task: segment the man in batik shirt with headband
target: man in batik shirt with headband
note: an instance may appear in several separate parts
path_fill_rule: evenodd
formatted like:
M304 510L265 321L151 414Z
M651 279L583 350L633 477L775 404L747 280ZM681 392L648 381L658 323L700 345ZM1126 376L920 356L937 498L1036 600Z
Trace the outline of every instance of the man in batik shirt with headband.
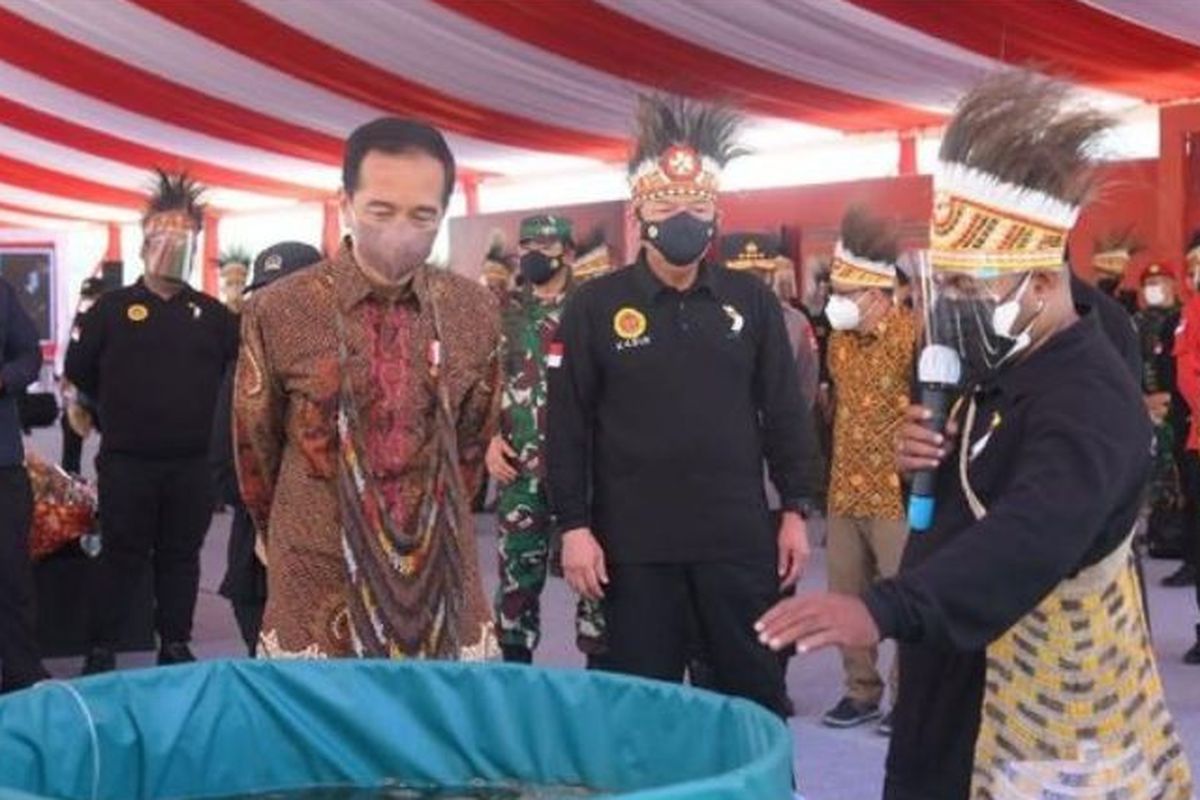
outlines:
M904 471L937 470L932 528L910 536L900 573L859 595L815 595L784 602L757 623L763 642L772 647L870 646L887 637L899 641L900 686L884 794L888 800L945 800L1063 796L1113 796L1184 800L1193 794L1189 769L1167 710L1144 619L1130 546L1150 463L1151 428L1138 387L1090 312L1079 315L1072 301L1063 250L1088 189L1090 147L1111 123L1103 116L1068 102L1066 87L1022 73L1005 73L983 82L961 102L942 142L929 255L933 277L924 285L931 342L955 349L963 362L968 381L943 433L926 429L927 409L913 407L897 440L898 464Z

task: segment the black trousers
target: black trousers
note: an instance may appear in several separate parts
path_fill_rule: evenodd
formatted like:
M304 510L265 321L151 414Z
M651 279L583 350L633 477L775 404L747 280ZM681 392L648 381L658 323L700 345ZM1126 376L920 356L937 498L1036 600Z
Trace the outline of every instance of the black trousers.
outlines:
M25 688L48 676L42 665L36 636L35 615L35 592L32 565L29 554L29 539L33 508L33 496L27 472L23 466L0 468L0 691L11 691Z
M64 412L60 418L62 434L62 448L61 465L64 470L75 475L81 474L82 470L81 462L83 447L83 439L70 425L68 414Z
M162 643L185 643L190 641L200 578L200 552L213 512L215 496L207 461L205 457L171 460L152 460L104 453L100 461L99 494L103 542L95 600L97 616L93 642L98 646L115 647L122 619L130 610L132 580L143 570L152 569L154 578L156 629Z
M752 700L785 718L788 709L783 663L779 656L760 644L752 625L780 598L775 562L764 559L763 563L727 562L687 564L611 565L603 608L608 630L608 651L599 665L602 669L672 682L680 682L698 641L711 669L712 688L723 693Z
M1180 464L1180 480L1184 498L1183 514L1184 518L1184 554L1186 562L1194 568L1200 567L1200 453L1189 450L1185 454ZM1200 582L1197 582L1196 591L1197 606L1200 610Z

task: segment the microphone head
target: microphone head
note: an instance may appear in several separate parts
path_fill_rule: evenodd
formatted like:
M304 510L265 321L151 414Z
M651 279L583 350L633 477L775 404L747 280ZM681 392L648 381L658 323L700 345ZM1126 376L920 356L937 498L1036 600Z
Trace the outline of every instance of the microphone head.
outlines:
M929 344L922 349L919 360L918 369L918 378L921 383L946 385L953 386L958 385L962 376L962 370L961 359L957 351L949 346L937 344Z

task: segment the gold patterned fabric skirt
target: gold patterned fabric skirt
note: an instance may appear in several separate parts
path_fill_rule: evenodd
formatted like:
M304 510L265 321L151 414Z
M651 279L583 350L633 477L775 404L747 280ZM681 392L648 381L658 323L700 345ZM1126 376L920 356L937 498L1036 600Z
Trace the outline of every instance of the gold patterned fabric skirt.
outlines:
M1149 636L1129 539L1109 556L1062 583L1036 608L987 649L986 681L971 793L972 800L1005 800L1057 798L1108 800L1187 800L1193 793L1190 771L1167 707Z

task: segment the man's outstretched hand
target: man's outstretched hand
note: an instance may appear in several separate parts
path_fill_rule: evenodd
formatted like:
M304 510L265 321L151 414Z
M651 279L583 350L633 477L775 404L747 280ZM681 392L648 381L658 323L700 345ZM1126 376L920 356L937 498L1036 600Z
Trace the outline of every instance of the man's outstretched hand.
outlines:
M765 646L777 651L794 644L801 653L832 646L867 647L877 644L880 639L880 631L863 601L854 596L833 594L811 594L783 600L762 616L754 626L760 640Z

